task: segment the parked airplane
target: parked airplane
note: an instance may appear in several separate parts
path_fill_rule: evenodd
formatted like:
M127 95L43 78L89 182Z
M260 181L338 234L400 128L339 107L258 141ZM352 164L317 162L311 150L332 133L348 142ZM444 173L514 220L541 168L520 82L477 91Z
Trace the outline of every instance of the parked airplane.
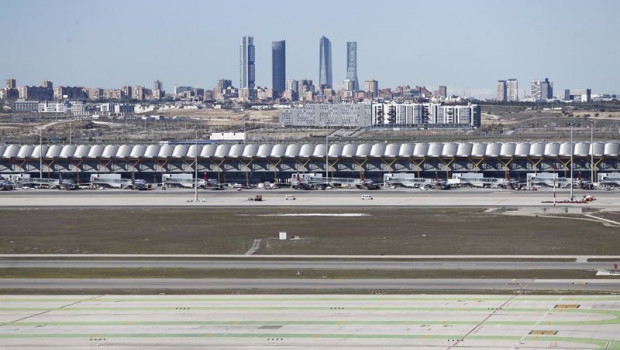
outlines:
M149 184L146 180L140 179L133 179L135 180L130 180L130 182L126 184L123 188L129 189L142 190L148 190L152 188L151 184Z
M295 189L310 190L314 189L314 185L310 183L306 177L302 178L298 172L291 180L291 188Z
M432 188L435 189L439 189L443 190L450 189L451 187L451 185L446 182L448 181L439 179L438 173L436 171L435 174L433 181Z
M70 179L63 179L62 177L62 173L59 173L59 180L57 184L52 188L55 188L61 190L76 190L79 188L75 182L76 181L74 181Z
M359 181L355 184L356 188L361 189L372 190L376 190L380 188L379 184L375 183L373 180L367 179L365 177L364 173L361 173L361 177Z

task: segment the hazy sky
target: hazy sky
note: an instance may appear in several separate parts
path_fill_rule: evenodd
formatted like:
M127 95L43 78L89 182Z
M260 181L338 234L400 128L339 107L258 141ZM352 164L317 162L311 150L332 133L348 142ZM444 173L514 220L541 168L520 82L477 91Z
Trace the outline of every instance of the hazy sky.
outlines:
M171 91L175 84L212 88L218 79L227 78L239 86L239 46L243 35L253 36L256 44L257 85L271 87L271 41L286 40L287 79L311 79L318 83L319 63L319 39L323 34L332 41L334 86L339 89L346 72L346 41L358 41L358 76L360 81L378 79L380 88L402 85L424 85L432 89L447 84L449 93L462 93L482 97L494 95L497 79L518 78L521 95L524 88L529 93L531 81L548 78L555 83L556 94L564 88L592 88L594 93L620 93L620 1L547 0L359 1L332 0L292 1L246 1L74 0L0 0L0 21L3 25L3 34L0 44L0 79L16 78L18 85L38 85L41 80L51 80L57 85L115 88L125 85L142 85L150 88L155 79L163 80L165 90Z

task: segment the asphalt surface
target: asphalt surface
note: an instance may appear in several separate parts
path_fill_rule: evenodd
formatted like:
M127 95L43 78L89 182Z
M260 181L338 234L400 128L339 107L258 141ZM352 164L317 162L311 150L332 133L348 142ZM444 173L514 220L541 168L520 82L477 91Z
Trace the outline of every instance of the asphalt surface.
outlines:
M73 191L41 190L15 190L0 194L0 206L17 207L76 207L137 206L141 207L216 206L231 206L235 207L256 206L384 206L437 207L448 206L457 207L550 207L554 205L542 203L553 199L551 190L527 191L474 189L457 189L444 191L438 190L423 191L416 189L378 190L374 191L354 190L342 190L310 191L283 189L271 190L253 189L240 191L229 190L219 191L203 190L199 191L199 202L194 202L194 192L190 190L163 191L159 190L146 191L114 190L97 191L93 190ZM617 199L619 191L594 191L574 190L574 198L579 199L586 195L593 195L597 200L584 204L563 204L558 207L590 207L605 210L620 210L620 203ZM570 190L562 189L557 192L557 200L568 199ZM259 202L247 200L257 194L262 194L263 200ZM361 194L371 194L373 200L362 200ZM296 200L285 200L286 194L295 194Z
M351 290L369 292L387 290L403 292L426 291L577 291L620 292L620 279L581 279L577 280L559 279L307 279L303 278L297 279L248 279L226 278L193 279L177 278L155 279L151 278L139 279L87 279L9 278L2 280L2 289L9 290L158 290L180 291L182 290L211 291L237 290L242 291L266 291L291 292L295 291L332 292Z
M0 268L150 268L175 268L198 269L263 269L267 270L290 269L327 269L360 270L370 269L381 270L597 270L613 268L613 263L607 262L560 262L538 261L459 261L455 262L437 261L323 261L301 260L279 260L269 261L243 260L224 260L212 261L190 260L60 260L35 259L9 259L0 261Z

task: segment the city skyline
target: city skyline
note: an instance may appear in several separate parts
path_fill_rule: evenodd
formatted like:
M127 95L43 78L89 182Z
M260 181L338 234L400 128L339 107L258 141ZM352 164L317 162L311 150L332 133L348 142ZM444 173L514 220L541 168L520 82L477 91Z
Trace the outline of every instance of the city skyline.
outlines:
M69 0L57 2L28 0L18 2L4 1L0 19L17 33L3 39L4 51L11 54L0 56L1 78L16 78L20 85L38 85L41 80L53 81L55 85L86 86L109 88L127 85L144 85L158 79L165 82L167 86L186 85L212 88L219 79L238 80L239 38L250 35L255 38L256 58L256 86L271 87L271 41L287 40L286 79L319 81L318 40L324 34L332 43L333 89L340 89L346 74L347 41L359 41L357 66L359 82L376 79L383 88L404 85L436 87L444 84L455 94L489 98L495 96L497 80L507 77L517 78L528 91L530 82L547 76L554 81L557 91L572 88L590 88L597 93L618 93L618 85L620 48L613 44L620 30L615 14L620 12L620 2L603 0L585 3L570 0L537 2L527 0L514 3L493 0L445 1L435 4L418 1L389 1L381 7L370 9L357 7L351 13L351 2L345 1L329 5L322 1L302 11L279 0L268 6L242 1L242 5L210 4L190 1L182 6L170 1L86 2ZM124 9L114 18L104 15L116 7ZM274 15L278 18L277 25L266 25ZM141 29L150 28L144 35L137 35ZM47 16L57 12L60 7L62 16ZM420 30L410 31L413 21ZM299 26L311 19L312 24Z

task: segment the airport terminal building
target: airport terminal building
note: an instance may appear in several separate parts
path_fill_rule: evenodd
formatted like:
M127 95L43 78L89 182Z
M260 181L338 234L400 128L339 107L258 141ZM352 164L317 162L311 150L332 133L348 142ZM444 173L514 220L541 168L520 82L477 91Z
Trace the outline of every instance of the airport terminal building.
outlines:
M592 168L594 177L599 173L620 172L620 142L576 142L573 146L568 142L538 142L472 143L468 142L400 143L319 143L220 143L200 144L163 144L115 145L111 144L75 145L0 145L0 175L11 174L28 174L37 178L41 172L45 178L72 178L84 182L93 174L118 173L159 183L163 173L193 173L196 158L200 175L223 182L282 182L297 173L329 173L329 176L359 178L362 173L369 179L381 180L386 173L413 173L420 177L430 178L437 176L446 179L457 173L476 172L495 177L507 177L525 180L527 173L556 172L565 177L569 176L570 162L573 155L575 176L579 172L582 178L589 179Z

